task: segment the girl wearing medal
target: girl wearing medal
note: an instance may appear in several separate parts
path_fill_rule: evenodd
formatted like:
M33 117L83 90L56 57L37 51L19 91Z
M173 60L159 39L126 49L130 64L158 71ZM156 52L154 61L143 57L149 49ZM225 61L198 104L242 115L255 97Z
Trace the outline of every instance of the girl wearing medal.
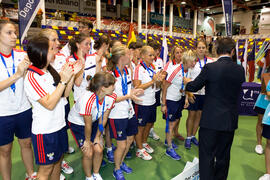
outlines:
M27 53L32 64L29 68L24 81L25 90L28 98L32 105L33 114L32 131L32 141L36 163L40 166L37 174L37 178L42 180L53 179L60 179L61 163L63 159L63 155L68 149L68 143L65 118L65 112L64 105L65 107L64 97L68 97L73 85L74 75L83 67L76 64L65 64L59 74L50 64L50 63L54 61L58 48L51 43L47 37L39 37L37 36L30 40L27 47Z
M0 20L0 54L1 58L0 63L0 99L1 97L0 106L1 111L0 114L0 163L1 175L3 180L11 180L11 168L12 164L11 159L11 153L14 135L18 138L22 158L26 171L26 179L36 178L36 174L34 173L33 160L33 153L31 145L31 133L32 113L31 106L25 94L23 81L25 73L30 63L29 59L24 51L13 49L16 45L16 38L17 40L15 24L9 21L4 20Z
M143 101L135 101L135 113L139 124L138 131L137 135L135 137L137 148L136 156L141 158L145 160L150 160L153 158L148 154L154 152L153 148L147 143L147 139L149 135L150 130L156 120L156 113L155 86L156 82L161 81L165 78L164 77L161 72L155 73L155 68L152 63L155 57L155 54L153 48L149 46L143 46L141 50L141 54L140 55L142 60L135 69L134 76L134 87L139 88L144 90L144 94L138 97Z
M188 69L194 66L194 62L196 57L194 53L190 50L191 51L184 52L181 58L181 63L177 56L175 56L176 65L171 65L167 70L168 74L165 81L163 81L162 96L162 101L161 110L164 115L164 119L166 119L166 138L165 143L168 147L166 151L166 155L176 160L180 160L181 156L176 153L175 149L179 148L173 143L172 139L173 131L178 124L179 124L183 109L188 106L188 102L185 96L184 91L184 77L189 77ZM174 48L174 52L176 52L175 50Z
M131 100L138 101L141 101L136 97L144 92L142 89L131 89L132 80L131 71L128 67L130 60L128 50L124 45L118 46L113 46L111 52L111 58L109 59L108 68L112 73L116 79L115 89L115 93L117 96L115 106L112 110L109 116L109 122L111 137L115 138L117 142L117 147L114 153L115 167L113 172L113 176L118 180L123 180L124 178L123 172L128 173L132 173L132 169L124 163L124 159L129 150L130 145L134 140L134 135L136 135L138 131L138 126L137 121L135 117L133 108Z
M194 93L195 97L193 100L193 98L189 98L190 104L188 108L188 117L186 123L187 133L187 137L185 141L185 146L186 150L191 148L191 143L192 143L197 146L198 146L198 141L195 136L197 132L199 125L200 120L203 106L204 102L205 90L203 87L203 89L198 91L199 92ZM205 65L205 64L209 63L213 61L210 57L206 57L207 46L205 41L201 41L197 42L196 47L197 60L195 65L194 68L190 69L190 78L193 80L199 75L202 69Z
M77 144L81 149L83 154L82 161L82 165L86 176L85 180L103 180L99 172L103 156L103 141L102 134L111 110L114 106L115 100L117 96L113 93L114 89L115 79L111 73L105 72L97 72L91 80L87 89L87 91L84 95L80 97L71 110L68 118L73 137L74 137ZM93 175L91 172L93 168Z

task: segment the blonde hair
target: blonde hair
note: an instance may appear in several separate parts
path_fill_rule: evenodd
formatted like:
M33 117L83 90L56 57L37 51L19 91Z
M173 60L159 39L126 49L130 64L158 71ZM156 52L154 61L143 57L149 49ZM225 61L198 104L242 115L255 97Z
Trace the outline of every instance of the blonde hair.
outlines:
M50 39L50 35L53 33L57 34L58 35L56 30L52 29L44 29L40 30L40 32L38 34L38 36L46 37L46 38Z
M126 55L126 50L127 50L126 46L122 45L118 45L116 46L112 46L111 55L109 59L108 60L108 70L112 71L115 70L116 66L117 65L120 58L121 57Z
M187 64L187 62L192 61L194 61L196 58L196 54L191 50L187 50L189 51L185 51L182 55L182 62L183 64Z
M145 45L145 46L142 47L140 53L140 55L143 55L152 50L154 51L154 49L150 46Z
M183 49L179 46L174 46L171 51L170 59L171 61L175 59L175 52L177 48L181 49L182 54L183 53Z

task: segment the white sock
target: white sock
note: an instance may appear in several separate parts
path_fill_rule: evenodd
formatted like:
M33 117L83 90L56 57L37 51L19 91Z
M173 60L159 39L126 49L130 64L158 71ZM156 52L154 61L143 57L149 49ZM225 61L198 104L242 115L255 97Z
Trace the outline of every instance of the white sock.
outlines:
M93 173L94 176L100 176L100 174L98 173Z
M137 151L142 152L143 152L144 149L137 149Z
M191 136L191 138L195 138L195 136Z
M92 176L90 177L86 177L85 180L93 180Z
M108 148L107 147L107 152L112 151L112 147Z
M142 145L144 148L147 144L148 143L143 143Z
M191 139L193 137L190 136L185 139Z

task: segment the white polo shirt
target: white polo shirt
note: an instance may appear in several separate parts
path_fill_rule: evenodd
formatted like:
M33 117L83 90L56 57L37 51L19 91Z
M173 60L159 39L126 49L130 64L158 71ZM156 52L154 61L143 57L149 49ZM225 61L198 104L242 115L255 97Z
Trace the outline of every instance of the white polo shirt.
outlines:
M176 65L176 61L174 60L170 61L172 60L168 61L164 67L164 69L162 69L168 73L168 69L172 68L171 67L171 66Z
M15 92L14 94L13 90L9 87L0 91L0 116L5 116L14 115L25 111L31 108L31 106L25 94L24 87L24 78L22 77L15 82ZM11 77L13 74L13 61L12 54L7 55L0 53L2 56L6 64L6 68L2 61L2 57L0 60L0 81L3 81L9 78L7 71L8 71ZM19 64L24 58L27 55L24 51L13 49L13 53L14 61L15 73L17 70L17 68Z
M208 57L204 57L206 58L200 60L198 59L194 67L189 70L190 72L190 79L193 80L199 75L202 69L205 65L206 64L213 62L213 59ZM202 89L194 93L194 94L201 95L205 95L205 87L202 88Z
M65 57L67 57L71 56L71 51L69 45L69 43L67 43L60 51L60 53L65 55ZM94 50L94 45L95 43L93 38L91 36L91 41L89 54L92 54L96 52L95 48Z
M66 126L65 117L65 111L64 107L65 105L64 100L65 99L61 98L53 110L49 110L40 104L38 100L44 97L49 94L51 94L55 91L57 86L54 85L54 81L52 76L49 72L45 72L33 66L29 66L29 69L24 80L25 90L27 96L32 105L33 116L32 129L32 134L47 134L55 132L61 129Z
M130 98L129 100L125 100L120 102L115 103L115 107L111 110L109 117L109 118L114 119L120 119L129 118L133 117L134 113L134 110ZM124 79L124 74L120 75L117 70L116 70L112 72L116 80L115 86L115 90L114 93L118 96L116 97L125 96L123 95L122 86L122 76ZM125 67L124 71L126 72L127 76L127 83L128 89L127 94L129 94L131 90L132 86L132 83L131 70L126 67Z
M150 77L150 75L152 76L153 74L151 71L149 75L149 73L142 63L141 61L136 67L135 69L134 76L134 80L140 80L142 85L151 81L152 81L152 77ZM144 94L138 97L143 100L135 102L137 104L145 106L149 106L154 104L156 103L155 94L155 86L151 86L144 90ZM154 65L151 64L151 68L155 71L155 69Z
M102 114L102 110L104 105L104 114L107 110L111 110L114 106L115 101L117 96L114 94L110 96L105 96L103 102L99 102L99 112L97 109L96 101L96 97L95 93L88 91L82 96L79 99L75 104L71 110L68 116L68 121L74 124L84 126L85 124L83 117L83 115L90 116L92 117L92 122L95 122L96 120L97 115L98 113L98 118L100 118ZM105 104L103 103L104 101L105 99Z
M156 73L163 70L164 66L163 61L160 57L158 57L153 61L153 65L155 66L155 71ZM156 92L160 91L160 87L156 87L155 93Z
M183 81L183 71L184 69L182 64L178 64L174 65L171 65L167 70L168 74L166 78L166 82L167 81L172 84L168 87L167 92L166 98L167 100L178 101L184 96L184 93L181 93L180 90L182 89ZM184 71L184 75L185 77L189 77L189 73Z

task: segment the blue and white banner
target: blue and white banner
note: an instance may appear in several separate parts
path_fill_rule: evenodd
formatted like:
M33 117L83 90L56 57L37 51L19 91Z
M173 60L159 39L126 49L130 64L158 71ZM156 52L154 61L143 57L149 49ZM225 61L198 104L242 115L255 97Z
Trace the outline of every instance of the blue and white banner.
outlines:
M21 0L18 2L19 6L18 10L19 22L19 35L20 43L22 43L37 13L41 5L40 0Z
M233 1L231 0L222 0L223 11L225 22L225 27L226 35L228 36L232 36L232 31L233 15Z
M163 59L164 66L169 60L168 55L168 48L166 36L163 36L162 46L160 56L161 59Z

